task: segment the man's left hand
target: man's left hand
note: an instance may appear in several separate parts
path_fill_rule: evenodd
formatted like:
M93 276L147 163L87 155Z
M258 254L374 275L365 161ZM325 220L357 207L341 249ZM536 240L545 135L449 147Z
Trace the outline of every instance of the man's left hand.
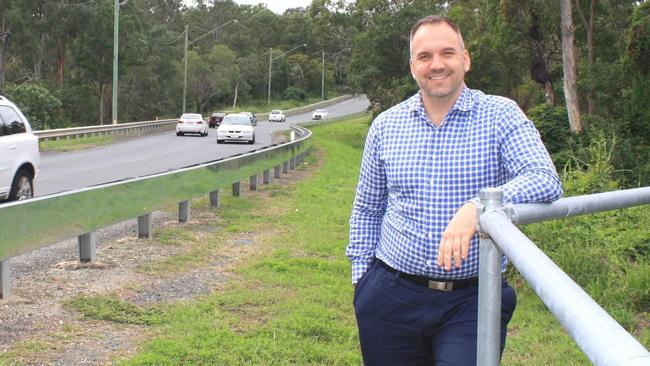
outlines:
M453 262L455 268L460 268L463 260L467 259L471 239L476 232L477 224L477 206L473 203L467 202L459 209L449 223L442 235L437 260L437 265L444 268L447 271L451 271Z

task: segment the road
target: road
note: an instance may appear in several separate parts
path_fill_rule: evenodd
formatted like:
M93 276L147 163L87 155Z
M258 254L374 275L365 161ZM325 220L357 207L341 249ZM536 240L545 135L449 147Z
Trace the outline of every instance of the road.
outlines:
M257 149L263 146L271 144L271 136L273 132L289 129L289 124L307 121L311 119L311 112L288 117L285 123L259 120L256 129L256 141L255 145L243 144L216 144L216 129L210 129L208 137L194 135L176 136L175 131L166 131L143 136L121 139L109 145L73 152L42 152L38 179L35 183L35 195L40 196L135 177L154 174L214 160ZM329 113L329 118L364 111L369 105L367 98L360 96L326 108Z

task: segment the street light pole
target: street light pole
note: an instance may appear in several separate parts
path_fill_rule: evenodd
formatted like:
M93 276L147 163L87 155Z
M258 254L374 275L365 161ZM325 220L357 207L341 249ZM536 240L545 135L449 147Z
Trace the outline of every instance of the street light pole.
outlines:
M270 106L271 84L272 62L272 61L281 57L301 47L306 47L307 45L306 43L297 46L275 57L272 57L272 48L270 48L269 55L269 71L268 86L267 101L267 105Z
M225 23L220 26L214 28L208 32L198 37L191 41L188 40L189 34L189 29L188 25L185 26L184 48L184 73L183 92L182 113L185 113L186 109L186 102L187 80L187 62L188 46L208 35L227 25L232 22L233 23L237 23L238 21L237 19L233 19Z
M114 11L114 41L113 64L112 97L112 124L117 124L117 106L118 84L118 54L119 46L118 48L119 32L119 0L115 0Z
M321 101L324 101L324 91L325 73L325 52L323 49L322 54L322 78L321 97Z
M186 24L184 34L185 32L184 43L184 75L183 90L182 109L182 113L184 114L186 110L186 100L187 78L187 63L188 41L188 24L187 26Z
M272 48L270 48L269 55L269 63L268 82L267 102L267 106L270 106L271 83L271 79L272 61Z
M325 73L325 60L326 62L325 56L325 52L323 49L322 54L322 76L321 97L322 102L324 99L324 93ZM327 60L328 60L340 54L341 53L351 49L352 48L346 48L328 57Z

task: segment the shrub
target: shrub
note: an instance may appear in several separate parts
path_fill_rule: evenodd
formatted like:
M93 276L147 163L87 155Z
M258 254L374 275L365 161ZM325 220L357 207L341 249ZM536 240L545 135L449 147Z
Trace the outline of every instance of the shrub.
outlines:
M307 93L302 89L297 87L288 87L283 93L283 99L294 100L304 101L307 97Z

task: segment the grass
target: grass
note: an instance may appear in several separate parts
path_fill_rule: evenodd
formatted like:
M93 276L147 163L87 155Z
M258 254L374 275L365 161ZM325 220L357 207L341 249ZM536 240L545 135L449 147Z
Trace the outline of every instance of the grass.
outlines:
M140 308L112 296L79 298L71 305L88 317L114 321L150 325L153 336L142 342L139 353L132 358L118 361L124 365L360 365L361 361L352 304L353 289L350 283L350 269L344 250L347 243L348 223L368 119L362 119L314 128L314 142L319 150L306 160L307 166L319 165L308 171L311 176L294 185L282 187L275 183L260 188L261 193L235 197L224 195L217 224L223 229L201 237L196 236L197 227L191 224L181 229L166 229L156 236L162 245L172 246L190 242L193 254L175 258L182 262L181 269L188 265L187 259L217 250L226 242L255 242L254 253L242 260L224 287L207 296L160 310ZM509 337L502 365L589 365L587 359L537 297L516 273L509 273L511 282L517 290L518 306L510 326ZM549 243L564 235L558 259L578 253L590 237L589 228L596 224L606 224L598 233L625 241L622 234L608 232L607 225L611 224L609 216L592 218L581 230L573 223L570 229L577 232L558 234L563 224L538 224L530 229L531 239ZM619 306L643 343L649 346L647 312L637 310L647 304L647 270L638 272L627 271L622 276L630 280L623 285L634 290L630 306ZM565 263L576 275L591 278L608 271L602 255L589 260L574 255L574 260ZM642 231L632 243L614 245L605 253L620 252L630 257L648 249ZM628 213L623 224L640 220L647 211ZM178 270L173 259L159 264L157 271ZM622 294L617 293L611 299L612 308L616 309Z
M40 151L57 151L64 152L81 150L110 144L114 142L115 138L109 135L99 135L97 136L82 136L78 138L62 139L58 140L49 140L47 144L43 143L40 144Z

